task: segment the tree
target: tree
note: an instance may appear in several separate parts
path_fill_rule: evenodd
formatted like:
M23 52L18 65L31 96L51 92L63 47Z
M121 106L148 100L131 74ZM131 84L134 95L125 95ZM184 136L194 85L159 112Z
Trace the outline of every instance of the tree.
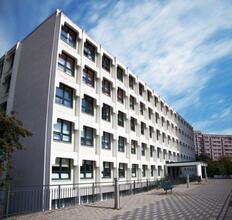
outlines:
M23 123L16 119L16 118L13 112L10 116L5 115L4 113L0 111L0 175L1 179L4 179L3 175L6 173L10 166L10 160L12 155L15 151L23 148L22 144L21 143L22 138L25 138L32 135L27 129L23 128Z

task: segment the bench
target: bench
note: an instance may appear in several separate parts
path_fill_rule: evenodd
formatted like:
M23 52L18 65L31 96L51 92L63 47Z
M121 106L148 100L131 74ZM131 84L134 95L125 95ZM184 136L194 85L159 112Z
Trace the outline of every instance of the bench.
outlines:
M162 182L161 184L161 188L163 188L167 195L167 191L170 190L171 190L172 193L172 189L175 187L169 182Z

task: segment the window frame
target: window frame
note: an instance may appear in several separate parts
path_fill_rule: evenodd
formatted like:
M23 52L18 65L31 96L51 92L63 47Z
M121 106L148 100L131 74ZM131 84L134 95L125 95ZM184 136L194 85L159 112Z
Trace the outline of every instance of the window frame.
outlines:
M83 132L81 136L81 145L91 147L95 146L94 145L94 129L90 127L84 126L83 127ZM90 137L92 138L89 138Z
M104 120L108 122L111 122L111 107L108 105L104 103L103 102L102 111L102 120Z
M112 141L111 134L107 132L104 131L102 137L102 142L101 140L102 144L102 149L109 150L111 150L111 146L112 142L111 144Z
M68 55L69 54L63 53L59 55L58 62L58 68L60 69L66 74L73 77L75 74L75 59ZM68 60L71 61L70 65L70 69L69 67L67 67ZM63 60L64 64L60 61Z
M73 108L73 89L63 84L60 84L58 88L57 86L56 88L55 103L58 104L64 105L66 107ZM69 101L69 99L65 97L65 92L69 93L70 98L71 97ZM62 92L62 96L60 96L59 97L58 90ZM69 105L68 105L64 103L69 103ZM58 101L59 100L61 101Z
M94 88L95 86L95 71L94 71L86 66L85 66L83 70L82 80L85 84L90 86Z
M62 25L61 29L60 38L63 42L67 43L67 44L75 49L77 44L77 33L68 26L65 24L63 25ZM67 36L64 34L65 32L67 35ZM74 38L72 41L72 37ZM66 30L63 29L67 28L66 29Z
M82 166L80 166L80 175L80 179L92 179L94 178L93 173L94 175L94 171L93 162L95 161L87 160L83 160L82 162ZM89 177L88 178L86 174L90 174L91 176ZM91 162L91 164L88 164L88 162ZM89 167L92 169L88 169L88 165ZM83 177L81 177L82 173L83 175Z
M118 138L118 152L125 152L125 145L126 139L124 137L120 136Z
M72 122L64 120L59 118L56 123L55 125L54 123L53 134L53 140L56 141L68 143L71 143L72 141ZM69 128L68 130L68 134L64 133L64 124L67 124L65 125ZM60 123L60 131L55 131L55 126ZM62 137L65 137L63 136L68 137L68 140L66 140ZM59 137L60 138L55 138L55 137Z
M94 116L94 99L91 97L87 95L84 95L84 98L82 98L82 104L81 109L82 107L82 112L90 115Z
M106 178L104 179L109 178L110 180L111 176L111 162L104 161L103 164L103 173L102 171L103 177L101 178ZM107 168L106 165L106 164L108 164Z
M95 62L96 54L96 47L91 43L87 40L86 40L84 44L83 53L85 57L86 57L93 62Z
M58 174L59 177L57 178L52 177L52 180L70 180L71 178L71 159L63 158L56 158L56 160L59 159L59 165L57 166L52 166L52 176L54 173ZM67 169L63 169L65 168L64 164L62 164L63 160L68 160L68 167ZM62 174L68 174L68 177L66 178L62 178ZM54 171L54 168L57 167L58 167L58 171L57 169L55 173Z

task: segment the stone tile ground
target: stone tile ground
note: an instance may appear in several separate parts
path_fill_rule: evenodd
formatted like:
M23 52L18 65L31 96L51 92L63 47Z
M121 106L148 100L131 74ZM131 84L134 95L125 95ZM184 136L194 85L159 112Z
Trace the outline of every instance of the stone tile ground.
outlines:
M50 211L17 217L10 218L11 220L15 219L22 220L68 220L72 219L81 220L98 220L102 219L107 220L134 220L141 219L145 220L154 219L221 219L218 217L227 211L227 219L232 219L230 217L232 210L223 208L226 202L229 204L228 200L232 187L232 180L209 180L208 182L200 185L196 184L190 186L190 188L186 188L186 185L180 185L173 189L173 193L164 194L163 190L154 190L144 193L122 197L121 200L121 210L116 210L112 209L113 205L113 200L103 201L98 202L92 205L77 206L63 209Z

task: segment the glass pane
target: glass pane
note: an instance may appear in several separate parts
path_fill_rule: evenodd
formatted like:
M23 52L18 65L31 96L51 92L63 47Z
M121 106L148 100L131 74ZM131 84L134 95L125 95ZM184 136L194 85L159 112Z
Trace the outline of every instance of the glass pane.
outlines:
M60 122L56 122L58 123L54 124L54 131L57 132L61 132L61 123Z
M69 179L69 173L61 173L61 179Z
M66 122L64 122L63 125L63 134L70 134L70 123Z
M52 179L59 179L59 174L57 173L52 173Z
M68 135L63 135L62 138L63 141L69 142L71 137Z

